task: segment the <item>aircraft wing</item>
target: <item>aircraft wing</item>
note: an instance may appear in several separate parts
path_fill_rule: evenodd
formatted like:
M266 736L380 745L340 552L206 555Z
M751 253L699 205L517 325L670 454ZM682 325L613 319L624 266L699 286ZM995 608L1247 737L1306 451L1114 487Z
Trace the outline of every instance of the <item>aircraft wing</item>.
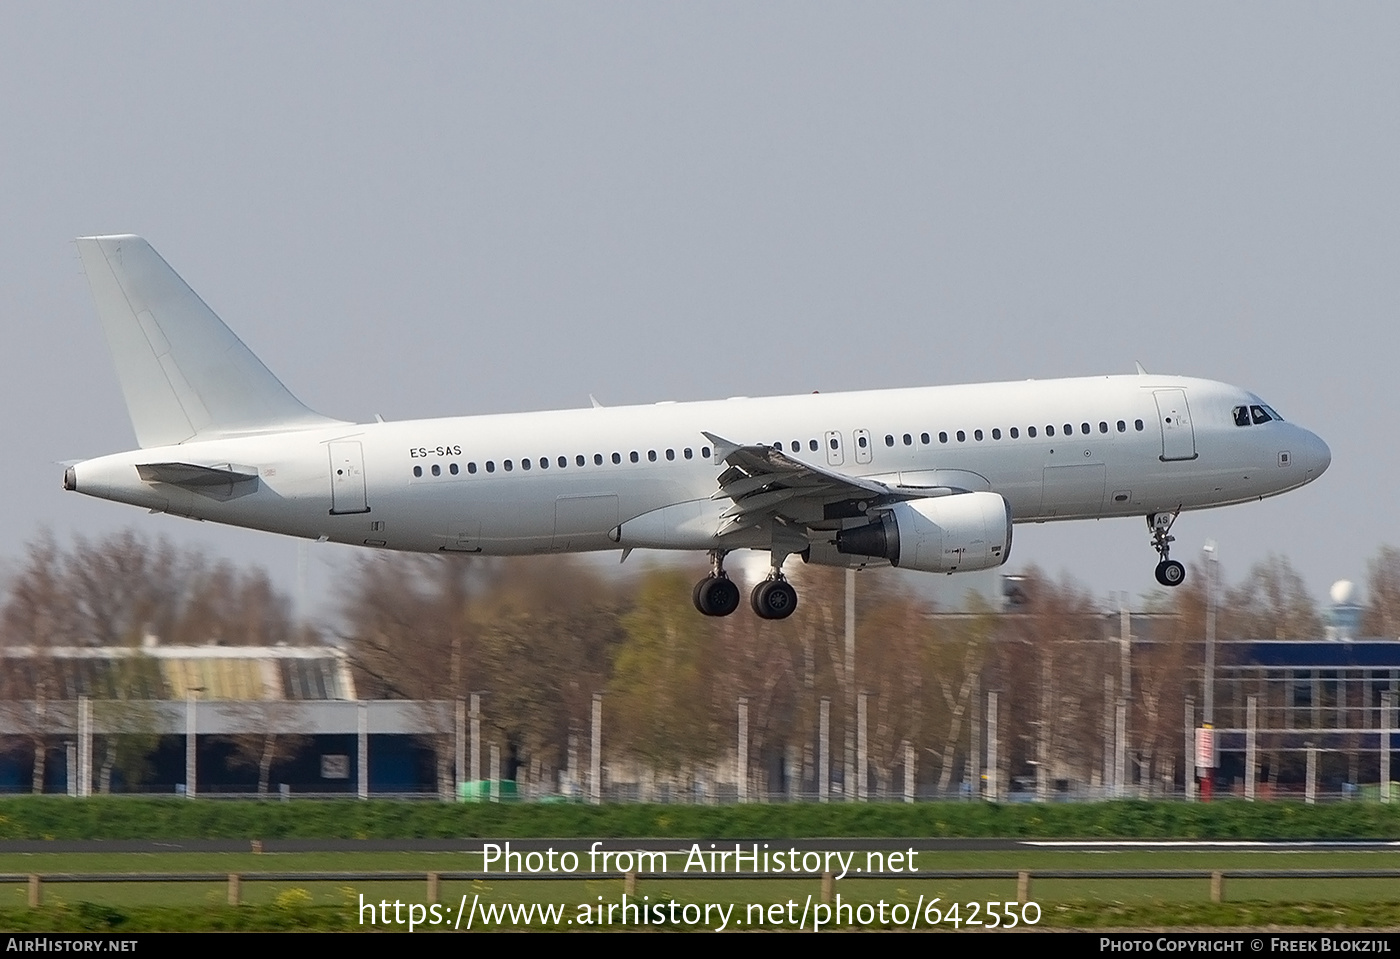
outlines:
M730 499L734 503L721 515L726 521L717 532L721 535L775 520L785 525L814 526L864 515L872 508L904 500L949 495L959 491L948 487L907 487L842 473L797 459L770 446L738 444L710 432L703 433L715 446L716 456L729 466L718 478L719 486L711 499Z

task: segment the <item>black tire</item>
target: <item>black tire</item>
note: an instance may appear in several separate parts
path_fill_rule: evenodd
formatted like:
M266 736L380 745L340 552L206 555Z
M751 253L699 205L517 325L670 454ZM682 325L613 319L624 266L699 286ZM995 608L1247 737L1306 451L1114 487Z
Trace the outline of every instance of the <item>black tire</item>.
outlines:
M791 615L797 607L797 595L795 589L784 580L770 580L759 584L751 593L751 604L756 614L762 618L773 620L784 619Z
M738 587L726 577L710 577L698 583L695 592L696 606L703 614L711 616L728 616L736 610L740 601L740 593Z
M1185 578L1185 569L1182 563L1175 561L1165 561L1157 565L1156 572L1156 578L1160 584L1173 588L1181 585Z
M706 577L696 583L692 595L693 603L697 611L705 615L713 615L708 611L705 601L707 590L711 577Z

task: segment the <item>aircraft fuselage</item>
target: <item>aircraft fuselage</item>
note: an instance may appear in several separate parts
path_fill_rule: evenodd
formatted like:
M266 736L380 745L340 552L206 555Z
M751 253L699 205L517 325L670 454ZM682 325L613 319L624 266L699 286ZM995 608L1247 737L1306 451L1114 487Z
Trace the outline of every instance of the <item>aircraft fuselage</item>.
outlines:
M1005 498L1016 523L1139 515L1221 506L1275 495L1302 486L1323 472L1331 456L1315 434L1282 420L1237 426L1231 411L1262 403L1247 391L1207 380L1145 374L523 413L351 425L185 443L101 457L74 466L67 484L77 491L173 514L328 541L415 551L465 551L502 555L625 548L627 520L676 504L710 502L721 467L706 432L756 446L780 446L789 456L839 473L911 486L994 491ZM257 482L204 487L142 480L137 465L167 462L243 468L256 473ZM689 540L676 548L704 548Z

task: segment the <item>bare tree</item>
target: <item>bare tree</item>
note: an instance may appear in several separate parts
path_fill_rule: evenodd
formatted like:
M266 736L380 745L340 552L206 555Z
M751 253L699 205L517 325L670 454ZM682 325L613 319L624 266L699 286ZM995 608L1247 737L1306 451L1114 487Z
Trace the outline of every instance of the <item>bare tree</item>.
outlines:
M1363 623L1364 633L1369 636L1400 637L1400 550L1387 545L1381 547L1377 554L1368 564L1367 607Z
M260 727L260 731L233 735L226 738L232 746L231 760L234 765L255 769L257 773L257 791L260 798L269 795L271 773L275 764L296 755L311 742L311 737L290 731L304 726L304 710L301 704L293 701L264 700L256 702L227 703L224 709L243 724L256 728Z
M1227 590L1220 611L1219 629L1221 637L1236 639L1298 639L1319 638L1323 632L1316 606L1302 579L1285 556L1272 554L1264 561L1254 565L1243 582Z

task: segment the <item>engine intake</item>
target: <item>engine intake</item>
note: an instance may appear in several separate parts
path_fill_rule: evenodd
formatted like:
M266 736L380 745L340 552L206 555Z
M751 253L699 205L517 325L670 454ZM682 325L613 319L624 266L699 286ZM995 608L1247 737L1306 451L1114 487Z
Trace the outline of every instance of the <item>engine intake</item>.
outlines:
M836 548L839 553L884 558L897 567L928 572L952 572L990 569L1004 564L1010 556L1012 537L1012 518L1009 505L1000 494L988 492L970 492L941 497L898 503L870 524L840 531L836 535Z

